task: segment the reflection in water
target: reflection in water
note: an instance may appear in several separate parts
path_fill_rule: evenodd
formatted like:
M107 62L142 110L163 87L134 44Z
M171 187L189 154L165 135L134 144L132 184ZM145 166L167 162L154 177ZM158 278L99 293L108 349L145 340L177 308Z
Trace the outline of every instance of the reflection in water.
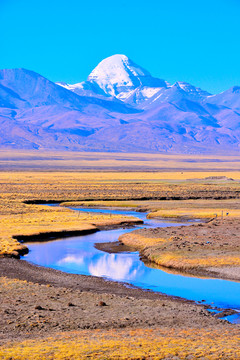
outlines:
M124 279L132 280L135 278L139 268L139 266L134 268L133 266L134 264L133 260L130 256L126 257L122 257L118 255L114 254L106 254L100 258L97 262L91 262L89 266L89 271L91 275L101 277L106 277L110 278L114 280L126 280Z
M125 256L114 254L99 254L94 256L90 256L74 255L68 255L62 258L57 261L57 265L59 268L78 269L82 268L82 270L89 269L85 272L91 275L101 277L105 277L114 280L119 281L134 280L138 275L139 277L139 272L144 273L141 269L141 264L137 265L131 255Z
M69 255L65 257L57 262L59 264L57 265L68 264L66 263L70 264L73 264L80 265L84 263L84 257L82 256Z
M130 253L108 254L96 249L94 245L96 243L117 241L121 234L132 231L131 229L114 229L116 230L102 231L90 235L66 238L54 241L28 244L30 250L29 254L25 256L27 260L39 265L46 266L71 273L99 276L114 280L127 282L145 289L150 289L171 295L178 296L197 301L204 299L206 304L213 304L219 307L240 309L240 283L230 281L214 279L202 279L180 274L168 272L159 269L154 264L144 263L140 260L137 252ZM163 223L148 219L148 226L154 227L159 226L177 226L178 224ZM131 213L131 215L139 216L142 220L146 219L146 213ZM121 211L122 214L129 215L127 211ZM142 226L136 228L141 228L146 227L146 223ZM91 212L89 208L86 211ZM105 209L105 212L110 211Z

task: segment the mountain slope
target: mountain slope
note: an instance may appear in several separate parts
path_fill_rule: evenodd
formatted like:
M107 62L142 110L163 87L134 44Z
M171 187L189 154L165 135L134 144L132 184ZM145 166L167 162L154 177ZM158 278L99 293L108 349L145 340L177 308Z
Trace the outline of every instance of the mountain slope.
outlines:
M234 86L228 90L219 94L207 97L205 100L205 102L209 103L234 109L240 111L240 86Z
M163 80L152 77L149 72L145 70L123 55L114 55L102 61L91 73L86 81L72 85L60 82L56 84L36 73L25 69L0 70L0 148L96 151L150 152L216 154L239 154L240 146L240 88L236 87L217 95L212 95L190 84L178 82L172 85Z

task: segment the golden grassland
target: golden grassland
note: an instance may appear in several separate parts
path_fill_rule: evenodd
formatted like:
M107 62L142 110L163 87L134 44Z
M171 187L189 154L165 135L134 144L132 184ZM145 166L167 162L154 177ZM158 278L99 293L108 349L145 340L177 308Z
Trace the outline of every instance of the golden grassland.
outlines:
M215 256L210 256L203 258L194 256L193 258L189 258L189 254L185 252L186 253L181 253L173 252L175 253L155 254L151 254L151 250L150 252L149 249L145 253L150 261L154 261L158 265L168 268L172 268L186 271L191 269L204 268L212 267L231 266L240 266L240 260L239 256L223 256L219 257Z
M226 216L233 217L235 218L240 217L240 209L233 209L230 207L226 208L224 207L224 203L222 203L217 206L219 207L211 208L211 203L209 209L202 208L200 207L192 209L190 208L186 208L166 210L157 210L148 214L146 217L150 219L155 218L166 218L171 219L171 218L202 219L211 219L217 217Z
M104 200L102 201L77 201L63 202L62 201L61 206L72 207L82 206L85 207L97 207L102 208L100 207L120 208L136 208L141 206L142 202L134 201L124 201Z
M94 173L80 172L0 172L0 178L1 194L10 201L17 199L18 201L32 199L41 200L74 201L79 200L83 201L90 200L96 201L103 200L143 200L152 200L156 199L164 200L177 198L177 200L198 199L227 199L240 197L240 181L232 181L216 182L204 180L205 174L201 173L202 180L200 183L192 181L179 181L179 173L175 172L165 173L154 173L144 172L132 173L126 172L119 173L113 172L98 172ZM185 174L186 178L193 179L200 174L192 172ZM236 180L240 180L240 171L232 174Z
M66 172L6 172L0 172L0 225L1 229L0 238L0 254L16 255L18 251L24 250L24 245L20 244L13 236L35 234L54 231L86 230L98 226L115 225L124 220L116 216L106 215L100 215L80 214L65 208L49 207L23 203L27 201L72 201L72 205L82 203L86 205L86 200L93 200L87 204L98 206L102 205L131 207L140 209L144 207L149 211L156 211L149 216L173 217L178 212L181 216L186 215L196 217L209 216L209 206L211 210L210 215L221 212L224 203L224 210L236 215L240 209L236 205L236 201L230 198L240 198L240 183L236 181L214 181L204 180L206 176L215 176L214 172L208 173L186 172L182 174L178 172ZM224 176L240 179L240 172L223 172ZM210 199L213 197L223 199L221 205L217 199L214 203L200 198ZM153 199L171 199L176 197L183 201L159 201ZM200 183L185 179L194 179L197 177L203 179ZM198 209L194 200L185 200L190 197L198 199ZM141 199L151 199L145 202ZM182 181L178 181L182 175Z
M79 201L65 202L61 203L62 206L71 207L83 206L86 207L105 207L122 208L140 210L144 210L148 213L147 218L151 219L155 218L176 219L213 219L211 218L226 216L235 218L240 217L240 202L235 199L217 201L219 200L199 200L186 200L176 201L172 200L164 201L165 200L157 201L150 200L142 201L116 201L110 200L106 201Z
M166 243L168 239L166 238L162 238L158 237L158 238L147 237L146 235L142 235L137 233L132 232L130 233L121 235L119 238L119 241L123 243L123 244L133 248L139 251L143 251L146 248L153 247L151 246L157 245L161 242Z
M25 341L21 343L11 343L0 348L0 357L4 360L17 359L21 360L70 359L192 359L206 359L210 360L229 359L240 359L240 331L236 329L218 331L209 329L188 329L184 330L174 329L155 328L154 329L97 330L62 333L57 336L44 339L32 340Z
M27 205L27 211L21 214L4 215L0 215L0 226L1 230L0 237L0 256L2 255L17 256L19 251L25 250L25 245L19 243L14 237L35 235L56 232L63 233L67 231L86 231L95 229L101 226L112 226L121 224L123 222L131 224L134 224L136 219L132 217L127 217L116 215L83 213L59 207L51 207L36 205Z

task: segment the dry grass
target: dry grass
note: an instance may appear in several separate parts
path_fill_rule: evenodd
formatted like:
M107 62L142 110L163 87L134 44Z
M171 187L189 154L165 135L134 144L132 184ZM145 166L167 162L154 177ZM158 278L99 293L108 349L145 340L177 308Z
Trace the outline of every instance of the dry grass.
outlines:
M178 209L164 210L157 210L153 212L148 214L147 218L151 219L154 218L166 218L170 219L173 218L178 219L176 218L197 219L211 219L217 217L226 216L235 218L240 217L240 209L233 209L229 207L227 208L224 207L223 203L219 204L218 208L212 208L208 209L202 208L201 207L193 209L187 208Z
M104 200L106 201L77 201L63 202L62 201L61 206L72 207L80 207L78 206L87 207L93 207L102 208L106 207L119 208L136 208L141 206L142 202L132 201L115 201L107 200L109 201Z
M50 338L27 341L20 343L12 343L0 348L0 356L2 360L19 359L23 360L68 359L176 359L206 359L210 360L229 359L240 359L240 347L239 349L240 335L239 330L211 331L211 329L194 329L180 330L158 329L108 330L97 330L66 333Z
M119 241L123 243L125 243L123 244L132 248L140 251L160 243L163 242L165 243L168 240L165 238L159 238L161 237L155 238L144 236L143 236L137 233L132 232L130 233L124 234L119 237Z
M17 256L19 252L23 251L26 247L18 242L14 237L25 236L30 236L47 233L55 232L59 233L69 231L86 231L96 229L96 227L117 225L123 222L133 223L137 220L132 217L127 217L116 215L83 213L70 210L65 208L34 205L27 205L27 211L22 214L0 215L0 225L1 229L0 240L0 256L2 255ZM16 211L18 204L16 201Z
M148 259L163 267L172 268L186 271L193 269L213 267L230 266L240 266L240 258L237 256L223 256L219 257L215 256L213 257L209 256L206 258L199 258L195 256L194 258L189 258L189 254L187 252L178 254L177 252L171 253L166 253L162 254L156 253L151 254L151 250L149 249L143 254L147 255Z
M121 236L120 241L129 246L139 250L144 257L160 266L183 271L196 270L205 270L209 268L231 267L236 269L229 272L229 279L232 275L235 279L237 272L239 280L240 258L240 252L239 237L240 223L239 210L231 210L233 213L238 215L238 217L225 216L224 218L216 218L211 222L203 224L196 224L189 226L184 226L164 228L138 230Z
M197 200L167 201L149 202L148 209L149 211L148 218L174 218L179 219L183 218L192 219L209 219L217 217L240 217L240 203L238 199L220 200L222 201L209 199L207 200L199 199Z
M240 188L240 183L230 181L205 183L197 183L189 181L178 182L180 174L184 178L199 177L199 173L189 172L182 174L178 172L163 172L159 173L141 172L136 173L130 172L95 172L90 173L84 172L0 172L0 224L1 228L0 241L0 254L16 255L19 251L24 250L24 245L18 243L12 236L17 235L27 235L55 231L83 230L91 229L95 226L117 224L124 219L114 216L104 215L80 215L68 209L59 209L36 205L28 205L23 202L29 200L42 201L74 201L71 205L82 203L86 205L86 200L91 199L90 205L102 206L107 199L107 206L120 206L136 208L146 207L150 211L164 209L163 214L172 215L172 207L178 207L178 211L182 213L183 209L179 209L179 201L172 202L168 201L157 201L153 199L174 198L186 199L190 197L198 199L215 197L222 198L239 198ZM240 172L224 173L224 175L240 179ZM185 200L187 204L183 205L191 210L195 205L194 201ZM222 200L228 202L224 209L229 209L229 204L233 204L232 200ZM204 177L211 173L201 173L200 177ZM138 199L151 199L147 202ZM217 212L216 208L210 212ZM198 210L194 210L193 217ZM236 213L239 208L235 207ZM206 201L203 208L207 206Z
M179 199L186 200L190 198L195 199L228 199L240 197L240 182L225 182L221 183L204 181L200 183L188 181L183 182L166 180L171 176L177 180L179 173L107 173L99 172L101 173L64 172L1 172L0 176L1 196L0 201L7 198L11 208L11 201L17 200L18 201L30 199L34 199L66 201L82 201L91 200L95 201L104 200L118 201L150 199L149 200ZM193 173L186 176L197 176Z

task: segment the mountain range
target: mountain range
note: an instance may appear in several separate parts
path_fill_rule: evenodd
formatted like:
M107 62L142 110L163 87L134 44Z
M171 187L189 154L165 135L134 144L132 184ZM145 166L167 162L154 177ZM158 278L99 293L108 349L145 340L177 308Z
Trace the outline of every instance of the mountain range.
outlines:
M194 154L226 154L236 155L240 153L240 87L235 86L224 92L213 95L185 82L178 82L171 84L164 80L152 77L149 72L136 64L125 55L114 55L101 61L88 77L86 81L75 84L67 84L63 82L54 83L33 71L22 69L5 69L0 71L0 149L30 149L88 151L134 152Z

